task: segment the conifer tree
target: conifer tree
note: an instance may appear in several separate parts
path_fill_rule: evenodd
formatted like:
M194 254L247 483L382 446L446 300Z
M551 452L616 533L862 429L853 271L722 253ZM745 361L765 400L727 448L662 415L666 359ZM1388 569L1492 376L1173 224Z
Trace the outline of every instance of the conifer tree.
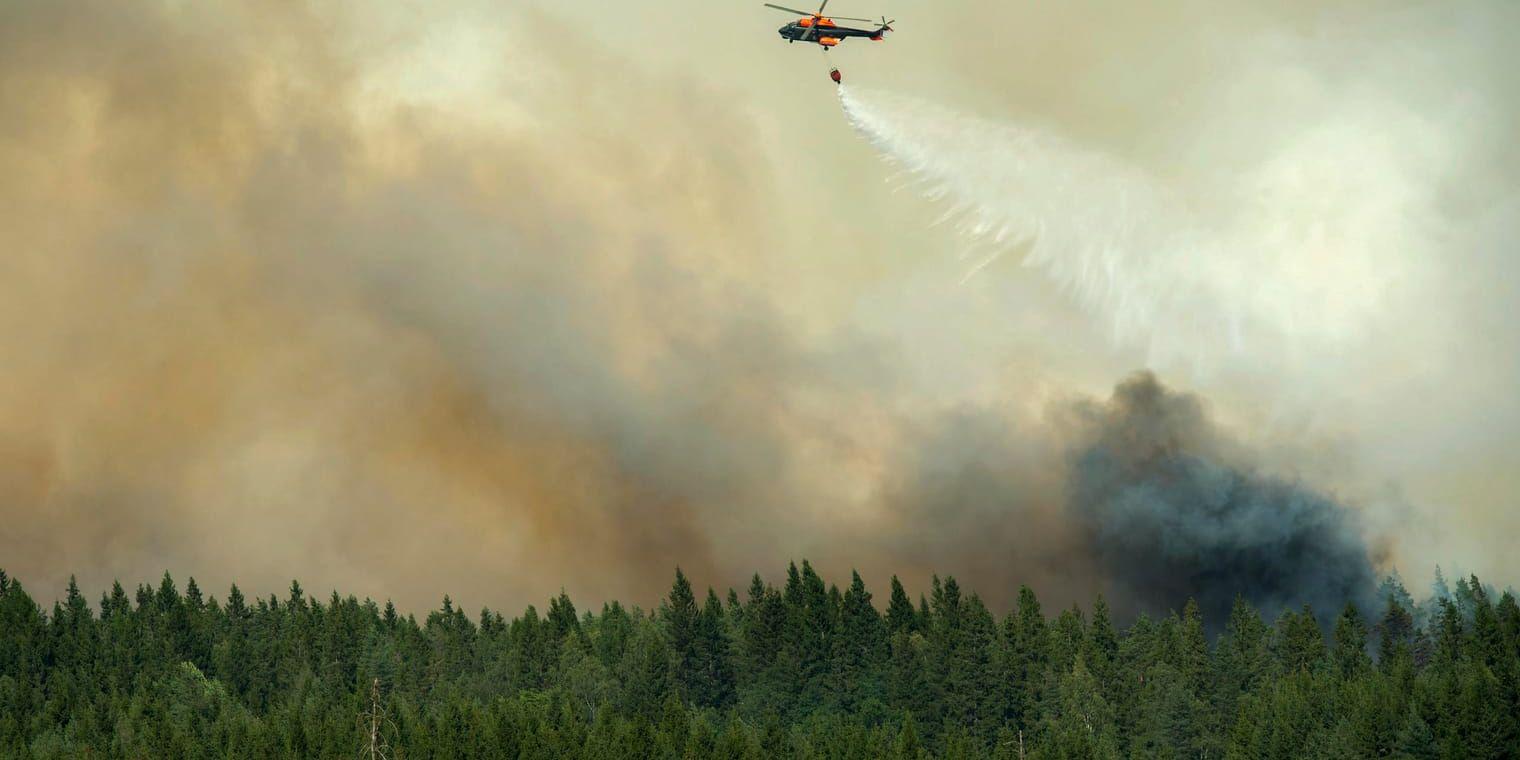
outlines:
M895 711L912 713L919 722L923 723L933 718L936 706L932 700L923 650L925 646L923 637L914 633L900 632L892 637L888 689L889 703Z
M799 659L802 691L799 704L805 713L814 710L825 704L829 691L834 637L839 617L838 603L828 592L822 579L814 570L808 561L803 560L801 576L801 606L798 619Z
M603 604L602 613L597 622L595 633L594 648L601 663L608 668L613 668L622 660L626 653L628 643L632 635L633 621L620 602L614 601Z
M887 635L895 635L901 632L913 632L918 630L918 616L902 585L897 576L893 575L891 579L890 596L886 617Z
M562 588L558 596L550 600L546 621L548 625L550 634L556 642L561 642L568 636L581 633L575 607L565 592Z
M919 760L928 758L929 754L919 737L912 713L904 713L899 731L894 747L894 757L898 760Z
M1195 599L1189 598L1186 603L1178 633L1179 638L1178 669L1184 686L1191 698L1200 700L1206 696L1209 684L1209 650L1200 608Z
M1307 672L1318 669L1323 663L1326 653L1323 636L1311 610L1306 605L1301 614L1286 610L1278 622L1275 642L1278 654L1279 667L1289 672Z
M1082 652L1090 671L1105 689L1110 688L1118 655L1118 636L1113 624L1108 606L1102 594L1097 594L1092 606L1092 621L1087 630L1087 637Z
M1437 630L1434 643L1436 663L1446 667L1453 667L1460 659L1465 649L1465 628L1460 611L1455 603L1450 598L1442 598L1438 600L1439 613L1436 622Z
M1015 724L1027 732L1037 727L1046 686L1047 670L1050 660L1050 644L1046 622L1034 592L1027 585L1020 588L1016 611L1006 619L1004 628L1010 651L1008 702L1012 705Z
M1368 634L1360 613L1354 604L1348 603L1337 620L1333 634L1333 648L1332 660L1335 671L1342 680L1351 680L1360 675L1370 664L1366 651Z
M736 684L730 644L728 637L724 609L715 592L709 588L706 600L697 622L694 642L696 654L695 661L698 669L691 693L693 702L700 707L724 710L736 702Z
M1088 670L1083 659L1079 657L1073 661L1072 669L1061 677L1057 691L1058 709L1047 714L1048 727L1045 733L1053 756L1069 758L1119 758L1118 744L1110 706L1103 700L1097 683Z
M671 590L660 610L669 649L674 658L674 676L677 686L690 698L700 691L699 681L702 667L697 643L699 610L690 584L683 572L677 566Z
M946 705L951 714L960 714L961 723L979 743L991 740L1003 722L1004 709L1000 687L1008 676L996 656L998 635L996 621L979 596L973 593L966 602L963 620L963 632L953 657L949 681L950 692L959 696Z
M1382 618L1377 626L1379 666L1386 671L1394 666L1396 662L1407 658L1412 660L1412 653L1414 626L1412 615L1396 598L1390 596L1387 601L1387 606Z
M840 614L841 620L840 630L835 642L835 680L841 697L838 701L839 707L847 711L856 709L868 699L881 699L884 695L881 689L881 668L886 659L886 635L881 617L872 603L871 597L858 573L853 571L851 585L843 597Z

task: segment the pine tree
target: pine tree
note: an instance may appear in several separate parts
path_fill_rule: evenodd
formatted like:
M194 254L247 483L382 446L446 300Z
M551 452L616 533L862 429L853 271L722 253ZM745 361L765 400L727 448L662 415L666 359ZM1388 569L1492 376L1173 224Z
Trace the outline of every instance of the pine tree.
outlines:
M739 648L740 671L750 686L743 691L744 712L749 715L789 711L796 686L797 661L790 637L791 630L789 612L781 594L773 587L762 585L757 574L752 583Z
M927 759L930 755L918 736L912 712L905 712L903 716L896 742L894 746L894 757L898 760L914 760Z
M1016 612L1006 619L1004 629L1010 651L1010 662L1008 702L1012 705L1015 724L1027 732L1033 730L1038 724L1046 687L1047 671L1051 657L1049 635L1040 605L1033 591L1027 586L1020 586Z
M633 621L627 612L618 601L603 604L602 612L596 623L593 645L599 659L604 666L610 668L615 667L624 657L632 635Z
M920 722L931 720L934 716L937 706L934 702L929 688L929 678L923 650L927 647L923 637L915 633L900 632L892 637L888 684L888 696L890 707L899 712L910 712Z
M1103 699L1096 681L1087 669L1084 660L1078 656L1069 672L1061 677L1058 689L1059 708L1048 714L1047 721L1049 725L1046 732L1053 756L1065 758L1115 758L1119 756L1117 739L1110 706Z
M1392 600L1407 610L1413 608L1415 602L1405 587L1396 568L1380 582L1378 593L1378 600L1385 604Z
M841 620L840 630L835 642L835 680L841 697L837 706L846 711L856 710L868 699L882 700L881 669L886 660L887 647L883 623L858 572L852 571L851 585L843 597L840 614Z
M575 607L562 588L558 596L551 599L546 619L552 638L557 642L561 642L568 636L581 633L579 621L576 615Z
M1395 740L1395 749L1393 757L1403 760L1433 760L1439 756L1436 738L1429 725L1423 717L1415 704L1411 703L1407 710Z
M943 582L935 575L931 580L931 616L925 620L924 650L928 693L928 709L922 721L926 738L933 742L940 727L947 720L956 720L960 718L947 713L951 707L951 690L958 687L950 682L953 657L964 635L963 626L964 611L958 582L952 577ZM963 706L955 705L957 711Z
M1414 622L1410 612L1396 598L1390 596L1383 616L1376 629L1379 639L1379 666L1386 671L1393 667L1395 663L1403 659L1412 659Z
M1332 660L1335 672L1344 680L1352 680L1361 675L1370 664L1366 651L1368 634L1360 613L1354 604L1348 603L1337 620L1333 634L1333 647Z
M1496 607L1496 612L1507 651L1520 656L1520 604L1517 604L1515 595L1510 591L1506 591L1501 597Z
M1092 621L1088 628L1083 654L1090 670L1105 690L1111 688L1118 655L1118 636L1112 622L1108 606L1102 594L1098 594L1094 600L1092 608ZM1105 696L1112 697L1112 694L1106 692Z
M1475 659L1485 663L1491 669L1496 671L1514 655L1509 649L1499 617L1477 577L1472 575L1470 583L1473 599L1472 634L1471 648Z
M1481 588L1474 588L1476 579L1473 578L1471 583L1468 578L1459 578L1456 585L1452 598L1458 609L1464 621L1469 622L1473 620L1477 604L1477 595L1481 592Z
M1179 638L1178 669L1184 686L1191 698L1200 700L1206 696L1209 685L1209 650L1200 609L1195 599L1189 598L1185 606L1181 624L1178 631Z
M1086 638L1085 622L1080 609L1075 606L1064 610L1058 616L1051 630L1051 667L1058 672L1067 672L1072 666L1076 657L1080 654Z
M674 658L674 678L679 689L691 699L700 691L701 666L697 643L699 611L690 583L679 567L675 570L675 578L670 592L660 611L668 646Z
M1275 643L1280 667L1289 672L1307 672L1319 669L1324 662L1326 653L1322 634L1311 610L1306 605L1300 614L1287 610L1278 621Z
M1003 715L998 693L1001 674L994 660L996 621L977 595L972 594L963 605L961 631L950 653L943 694L946 718L971 733L980 742L990 740L1002 723Z
M694 703L703 708L726 709L735 703L737 685L723 606L714 591L709 587L707 598L697 623L695 635L696 661L698 671L692 694Z
M1347 735L1344 740L1347 751L1358 757L1386 757L1395 754L1405 714L1404 700L1394 679L1382 673L1370 673L1363 667L1354 679L1348 679L1343 688L1342 709Z
M640 717L651 722L659 717L666 697L675 686L671 665L672 653L666 642L667 637L647 626L641 626L619 670L623 688L620 701L622 712Z
M1435 637L1435 658L1437 663L1446 667L1452 667L1459 661L1465 649L1465 628L1458 606L1449 598L1440 598L1438 602L1439 613L1436 622L1437 631Z
M1512 702L1503 692L1503 686L1495 675L1480 663L1472 662L1462 664L1459 673L1461 691L1458 700L1458 713L1452 733L1459 739L1466 757L1497 758L1513 757L1520 748L1520 741Z
M753 736L736 715L731 715L724 729L718 738L712 756L713 760L751 760L761 757L759 747Z
M802 688L798 704L805 714L823 706L828 699L833 649L833 641L839 618L838 602L829 594L822 580L807 560L803 560L801 576L801 606L797 618L799 647L798 652Z
M917 614L897 576L893 575L891 579L890 596L886 617L887 635L895 635L901 632L914 632L919 630L919 623Z

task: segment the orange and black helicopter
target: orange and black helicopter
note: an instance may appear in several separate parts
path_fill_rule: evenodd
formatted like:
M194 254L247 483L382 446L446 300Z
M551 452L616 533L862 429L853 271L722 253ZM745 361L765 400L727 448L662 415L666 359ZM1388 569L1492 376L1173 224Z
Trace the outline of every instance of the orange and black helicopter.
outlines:
M861 29L838 26L836 20L878 23L872 19L843 17L826 17L822 14L830 0L823 0L817 12L811 13L764 2L767 7L805 17L779 28L778 33L790 43L799 41L818 44L825 52L847 38L858 37L881 41L893 22L881 17L879 26L875 29ZM842 79L837 67L830 70L831 79L838 84Z

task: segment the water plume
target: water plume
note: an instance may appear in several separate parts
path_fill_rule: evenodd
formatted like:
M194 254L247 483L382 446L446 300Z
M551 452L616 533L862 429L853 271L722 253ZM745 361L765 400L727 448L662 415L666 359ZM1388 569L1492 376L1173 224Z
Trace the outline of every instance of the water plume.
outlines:
M1310 144L1298 152L1247 168L1234 176L1163 176L1040 128L985 119L898 94L841 87L840 98L846 118L925 198L946 205L940 220L952 222L969 244L990 249L974 270L1007 253L1022 254L1024 265L1039 269L1107 324L1115 343L1145 346L1154 365L1177 361L1204 371L1224 357L1247 351L1285 356L1340 343L1360 333L1385 297L1394 266L1376 252L1392 233L1373 224L1397 217L1402 197L1382 192L1357 193L1346 187L1292 188L1303 181L1302 170L1341 150L1329 144ZM1393 224L1406 248L1417 239L1404 224Z

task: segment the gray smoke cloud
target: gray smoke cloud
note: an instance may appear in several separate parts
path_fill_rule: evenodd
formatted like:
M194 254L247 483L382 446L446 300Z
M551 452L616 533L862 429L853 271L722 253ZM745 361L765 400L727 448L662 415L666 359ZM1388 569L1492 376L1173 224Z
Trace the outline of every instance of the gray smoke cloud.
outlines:
M1108 398L1060 398L1038 415L1025 416L1003 406L944 412L922 427L900 463L900 477L883 498L901 531L893 534L888 553L908 565L975 578L996 603L1011 604L1013 589L1026 582L1054 605L1085 604L1102 591L1120 614L1165 614L1196 598L1210 626L1222 625L1237 593L1270 618L1284 608L1309 603L1322 615L1331 615L1349 600L1365 606L1375 587L1377 554L1358 511L1270 466L1268 456L1215 422L1201 396L1169 388L1149 372L1139 372L1117 384Z
M1120 384L1107 404L1085 404L1078 410L1089 426L1084 443L1072 452L1068 512L1081 526L1098 566L1128 595L1155 609L1175 608L1185 598L1194 596L1209 621L1221 624L1238 592L1270 616L1285 607L1308 603L1327 616L1349 601L1368 606L1376 580L1371 554L1355 512L1298 482L1253 471L1250 458L1216 429L1199 397L1167 390L1151 373L1141 373Z

